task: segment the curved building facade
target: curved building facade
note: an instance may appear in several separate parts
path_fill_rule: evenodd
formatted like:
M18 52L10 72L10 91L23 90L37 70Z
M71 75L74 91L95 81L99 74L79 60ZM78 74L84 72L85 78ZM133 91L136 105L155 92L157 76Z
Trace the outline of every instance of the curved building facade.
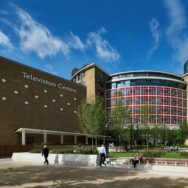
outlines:
M148 105L149 110L145 123L154 125L155 124L163 124L175 126L181 124L182 121L187 118L187 94L186 90L187 84L180 76L173 74L164 72L156 71L131 71L127 72L124 72L111 75L110 79L107 83L107 89L105 93L105 107L107 112L116 107L117 103L130 108L131 114L131 123L135 124L142 121L142 114L141 109L144 105ZM120 101L120 103L117 102Z

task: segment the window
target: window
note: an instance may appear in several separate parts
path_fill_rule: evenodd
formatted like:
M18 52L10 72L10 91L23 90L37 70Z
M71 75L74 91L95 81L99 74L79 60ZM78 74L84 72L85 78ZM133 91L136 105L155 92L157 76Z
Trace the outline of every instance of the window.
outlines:
M35 95L35 99L38 99L40 97L37 95Z
M116 88L116 83L114 83L116 82L112 83L112 89Z
M8 82L5 80L7 79L2 78L1 81L4 83Z
M19 92L16 90L14 90L14 94L17 95Z
M2 97L2 100L5 101L8 99L6 97Z

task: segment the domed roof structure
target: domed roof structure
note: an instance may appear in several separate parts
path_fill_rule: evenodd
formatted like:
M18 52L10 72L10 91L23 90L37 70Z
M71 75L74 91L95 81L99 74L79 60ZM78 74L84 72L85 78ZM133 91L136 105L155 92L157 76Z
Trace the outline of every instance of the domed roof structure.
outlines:
M187 60L184 65L184 74L188 73L188 60Z

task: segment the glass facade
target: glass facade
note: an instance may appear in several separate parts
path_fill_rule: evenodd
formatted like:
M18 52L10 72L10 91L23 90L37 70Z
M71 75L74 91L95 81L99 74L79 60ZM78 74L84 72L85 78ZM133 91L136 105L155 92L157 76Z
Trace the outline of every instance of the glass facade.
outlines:
M108 83L108 90L106 90L105 97L106 110L110 110L116 107L117 104L120 104L124 106L128 106L131 111L131 123L135 123L142 122L143 113L141 112L142 106L147 104L148 111L147 120L146 124L160 124L179 125L187 116L187 101L186 84L177 81L157 79L138 79L122 80L118 79L115 83L114 76L113 76L110 83ZM132 76L135 74L133 73L130 75ZM152 72L152 76L155 74Z
M108 84L108 88L121 88L127 86L142 86L140 85L145 86L160 86L173 87L181 89L186 89L186 85L182 83L177 82L169 80L150 79L133 79L129 80L124 80L113 82L110 84Z
M141 72L130 72L117 74L112 76L111 78L112 80L115 79L123 78L138 77L155 77L168 78L181 80L181 78L177 75L172 74L168 73L156 72L140 71Z

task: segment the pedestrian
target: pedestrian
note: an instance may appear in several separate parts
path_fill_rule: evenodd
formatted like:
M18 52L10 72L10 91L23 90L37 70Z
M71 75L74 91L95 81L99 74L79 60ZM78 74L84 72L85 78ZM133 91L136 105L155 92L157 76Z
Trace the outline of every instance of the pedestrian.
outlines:
M99 149L100 162L100 166L101 168L103 164L104 165L106 154L106 150L103 144L102 145Z
M43 155L45 159L44 164L50 165L49 164L48 158L49 154L49 150L45 144L42 152L42 157Z

